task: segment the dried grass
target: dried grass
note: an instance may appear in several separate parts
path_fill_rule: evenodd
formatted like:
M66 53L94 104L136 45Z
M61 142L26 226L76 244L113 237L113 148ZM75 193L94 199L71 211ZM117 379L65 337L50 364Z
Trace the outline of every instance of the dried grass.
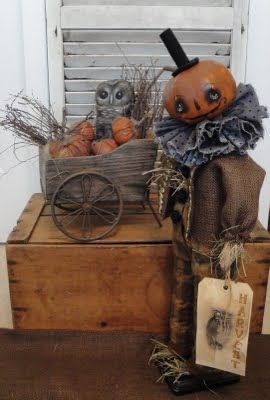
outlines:
M180 356L176 353L170 350L167 345L155 340L152 340L155 346L149 360L149 365L157 367L161 370L161 377L157 380L163 382L167 378L172 378L174 383L179 382L183 376L190 375L186 361Z

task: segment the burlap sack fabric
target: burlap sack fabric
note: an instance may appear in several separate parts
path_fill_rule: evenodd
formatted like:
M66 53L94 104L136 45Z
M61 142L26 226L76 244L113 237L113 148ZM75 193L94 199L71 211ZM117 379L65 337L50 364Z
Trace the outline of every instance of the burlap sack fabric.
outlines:
M200 242L209 244L219 237L220 233L226 230L223 237L244 240L248 239L250 233L253 229L257 220L259 196L261 187L265 176L265 171L252 160L249 156L230 155L216 158L208 163L197 168L194 174L191 196L192 202L190 233L191 238Z
M169 346L184 358L194 357L194 349L196 326L196 303L198 284L204 277L214 276L211 270L210 253L216 237L217 240L224 229L223 239L247 240L256 223L258 211L258 200L265 173L249 156L230 155L217 158L202 166L195 168L187 185L190 189L188 200L183 204L175 201L174 208L181 216L181 221L173 223L174 275L173 292L171 302L170 329L170 339ZM171 209L172 205L169 201L166 209Z

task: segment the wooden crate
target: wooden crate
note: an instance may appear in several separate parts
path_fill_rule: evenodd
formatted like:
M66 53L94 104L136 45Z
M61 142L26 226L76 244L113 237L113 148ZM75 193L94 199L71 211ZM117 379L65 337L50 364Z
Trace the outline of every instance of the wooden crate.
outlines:
M170 221L166 220L160 229L149 210L144 210L138 206L127 206L121 221L115 231L107 238L88 244L78 244L66 238L54 225L50 215L49 207L44 204L42 195L36 193L29 202L7 243L7 257L14 326L18 328L40 328L94 330L131 330L162 333L167 333L171 291L172 259L171 230ZM248 255L246 265L247 279L254 291L254 298L252 324L252 332L261 332L268 273L270 262L270 238L268 233L260 228L253 234L254 242L246 245Z

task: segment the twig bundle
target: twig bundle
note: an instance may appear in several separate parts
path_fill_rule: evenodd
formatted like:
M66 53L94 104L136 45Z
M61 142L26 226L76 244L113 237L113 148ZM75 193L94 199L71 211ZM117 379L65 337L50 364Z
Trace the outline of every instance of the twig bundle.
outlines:
M163 115L162 94L160 82L158 80L164 70L157 70L153 62L152 65L148 67L131 65L131 64L123 66L122 78L130 81L134 89L135 97L131 112L131 118L135 119L138 123L137 129L141 138L145 137L148 130L152 128L154 122L161 120Z
M12 97L12 100L10 104L6 104L5 109L1 112L5 114L1 119L0 126L9 131L18 139L25 144L36 145L46 145L49 141L61 139L64 137L66 129L65 126L60 125L51 111L35 98L24 95L20 92Z

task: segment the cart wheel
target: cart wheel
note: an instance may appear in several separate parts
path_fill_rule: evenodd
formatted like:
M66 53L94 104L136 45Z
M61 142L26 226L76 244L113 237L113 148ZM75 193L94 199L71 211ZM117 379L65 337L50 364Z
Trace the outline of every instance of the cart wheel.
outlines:
M51 203L51 211L53 220L56 226L67 236L79 242L88 242L99 239L110 233L119 222L123 208L123 202L121 193L119 189L108 177L92 172L84 172L71 175L60 184L53 195ZM63 212L58 212L60 208Z

